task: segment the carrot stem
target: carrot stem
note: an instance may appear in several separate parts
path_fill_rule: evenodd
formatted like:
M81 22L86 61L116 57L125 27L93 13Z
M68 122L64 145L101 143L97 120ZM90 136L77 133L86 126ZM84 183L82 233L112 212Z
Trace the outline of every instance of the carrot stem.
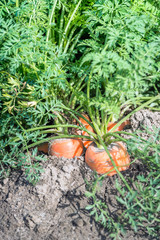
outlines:
M90 84L92 76L92 70L89 76L89 78L87 84L87 99L88 107L89 115L92 121L92 123L94 127L94 129L95 129L97 134L100 135L101 135L101 132L99 128L97 123L96 122L95 118L93 114L92 109L90 105Z

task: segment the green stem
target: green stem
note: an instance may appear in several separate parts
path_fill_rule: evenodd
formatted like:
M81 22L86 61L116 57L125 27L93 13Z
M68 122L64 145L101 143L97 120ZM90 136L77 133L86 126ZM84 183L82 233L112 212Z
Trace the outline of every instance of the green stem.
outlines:
M49 129L61 127L66 127L71 128L74 127L72 128L77 128L81 130L84 130L89 132L91 132L87 130L84 126L82 127L72 124L54 124L56 125L52 125L37 127L25 130L27 132L31 132L39 130ZM85 119L84 117L83 119ZM95 133L94 135L96 135ZM87 119L86 120L87 122Z
M100 120L99 110L100 109L96 108L96 117L98 126L100 126L101 125ZM98 100L99 92L99 82L97 79L96 90L96 97ZM101 126L100 129L101 131Z
M75 47L83 32L83 29L81 29L79 33L75 36L75 40L70 48L69 52L70 54L74 51L73 50Z
M89 76L89 78L87 82L87 102L89 115L92 115L92 110L90 106L90 84L92 76L92 71Z
M71 88L72 89L72 93L70 98L69 105L73 110L75 105L75 100L73 99L77 98L76 95L77 92L82 90L85 85L86 87L86 83L84 83L81 87L81 85L84 80L86 76L86 75L85 73L84 77L81 78L78 82L78 84L75 84L77 85Z
M59 53L61 53L64 41L65 37L66 38L69 27L78 9L82 1L83 0L79 0L79 1L74 10L70 18L64 31L62 39L60 45L59 49L60 49Z
M74 33L76 29L76 26L74 26L71 31L68 38L67 37L67 42L65 46L65 48L63 52L65 55L67 51L69 46Z
M48 42L51 29L51 25L53 16L55 11L56 5L58 0L55 0L53 5L51 14L49 20L49 27L47 33L46 42Z
M64 22L64 17L65 9L63 4L62 6L62 10L60 18L59 32L59 47L62 39L62 30Z
M13 115L15 120L20 127L22 129L23 133L24 142L26 147L25 148L27 151L27 153L31 164L31 157L30 159L29 149L28 148L26 138L25 140L26 131L16 118L14 114Z
M70 109L75 109L75 105L76 105L77 98L76 93L73 97L72 95L71 101L71 105L68 105L72 108ZM85 83L77 90L75 90L81 92L82 90L82 88L83 90L86 85L86 83ZM77 112L80 107L81 109L81 103L80 101L78 108L76 110Z
M18 9L19 5L19 0L16 0L16 6Z
M70 135L66 134L65 136L77 138L85 138L91 140L93 140L92 138L95 138L96 140L96 134L88 130L83 126L81 127L76 125L70 124L57 124L55 125L44 126L28 129L26 131L23 127L23 132L24 130L27 134L27 132L31 132L40 130L44 130L39 133L40 134L46 134L50 132L51 133L56 133L60 135L62 133L63 135L63 133L55 130L56 127L56 129L63 128L76 128L86 132L89 134L89 136L85 136L77 135ZM18 137L14 138L11 138L10 142L9 143L14 141L15 142L19 141L21 139ZM45 130L45 129L49 129L50 130ZM41 141L44 142L44 140ZM92 137L91 139L91 137L90 136L92 136ZM87 119L86 120L87 122ZM22 129L22 126L21 127ZM45 140L46 142L46 139Z
M46 138L42 140L38 141L35 143L33 143L22 149L25 150L28 148L28 149L39 145L45 142L50 142L51 140L65 138L70 138L68 139L72 138L77 139L86 137L88 140L88 137L81 135L64 135L66 134L62 135L64 134L61 135L52 137Z
M89 115L90 117L95 130L96 130L97 135L101 136L101 132L96 122L95 116L94 115L92 111L92 107L90 105L90 85L92 77L92 70L89 76L89 78L87 84L87 102Z
M69 112L74 114L73 117L74 115L75 119L77 119L76 115L77 115L81 118L82 118L93 128L94 128L93 124L91 122L78 112L73 110L73 109L68 108L64 105L63 105L60 107L68 111ZM79 120L78 121L79 123Z

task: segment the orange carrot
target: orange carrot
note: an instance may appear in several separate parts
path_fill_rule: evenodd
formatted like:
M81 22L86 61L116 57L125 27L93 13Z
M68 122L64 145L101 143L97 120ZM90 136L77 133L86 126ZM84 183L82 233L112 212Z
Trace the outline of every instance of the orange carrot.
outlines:
M86 152L85 157L85 161L89 167L93 170L94 170L99 174L103 174L108 172L114 168L109 156L108 156L107 152L103 149L100 149L93 145L94 144L90 145ZM130 158L128 153L126 149L122 143L120 142L116 142L118 143L111 143L108 147L108 149L112 158L119 170L120 171L122 171L127 170L130 164ZM111 176L117 173L116 170L114 170L107 175L110 176Z
M125 126L130 125L130 121L128 120L125 121L118 127L114 130L114 132L117 131L122 131L123 130ZM118 123L110 122L109 122L108 125L107 130L109 131Z
M83 124L82 125L86 126L87 125L88 126L89 125L88 122L83 119L84 118L79 117L79 121ZM84 117L90 122L90 120L88 116L89 115L83 114L81 115ZM77 125L79 125L78 123Z
M49 148L49 153L51 156L64 157L70 159L76 156L81 156L83 152L83 144L81 140L79 139L71 139L64 138L60 139L56 139L52 141L51 142Z

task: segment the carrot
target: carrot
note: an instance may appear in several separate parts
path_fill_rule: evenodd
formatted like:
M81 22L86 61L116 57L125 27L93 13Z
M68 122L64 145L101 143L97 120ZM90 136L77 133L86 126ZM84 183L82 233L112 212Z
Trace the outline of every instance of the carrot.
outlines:
M81 125L88 126L89 125L88 122L83 119L84 118L79 117L79 121L83 124ZM88 115L84 114L81 115L84 117L90 122L90 117L89 119ZM79 125L78 123L77 125Z
M114 132L117 131L122 131L123 130L125 126L130 125L130 121L128 120L125 121L118 127L114 130ZM118 123L110 122L109 122L108 125L107 130L109 131Z
M51 156L64 157L70 159L76 156L81 156L83 152L83 144L81 140L79 139L71 139L63 138L61 139L56 139L50 142L49 149L49 153Z
M114 168L109 156L108 156L107 152L103 149L100 149L93 145L94 144L90 145L86 152L85 157L85 161L88 166L93 170L94 170L99 174L103 174L108 172ZM120 171L122 171L127 170L130 164L130 158L128 153L126 149L122 143L120 142L116 142L118 143L112 143L108 146L108 150L109 150L111 156L119 170ZM117 173L116 170L114 170L107 175L110 176L111 176Z

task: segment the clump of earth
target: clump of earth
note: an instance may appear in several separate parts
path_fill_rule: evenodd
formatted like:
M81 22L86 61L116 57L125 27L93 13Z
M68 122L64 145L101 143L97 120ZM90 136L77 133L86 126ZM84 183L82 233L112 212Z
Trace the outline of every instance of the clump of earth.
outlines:
M12 171L9 177L0 181L0 240L107 240L111 239L108 234L107 230L95 222L94 217L90 216L88 211L85 209L89 202L85 195L86 189L86 180L89 181L93 179L93 172L85 165L84 154L81 157L72 159L58 158L45 155L43 164L44 172L41 174L40 181L34 186L27 181L23 171ZM142 131L146 126L151 132L155 126L156 128L160 127L160 113L147 110L143 110L134 114L131 118L131 126L125 131L131 131L135 132L138 129ZM119 177L115 175L112 177L106 177L99 194L105 200L108 205L109 209L113 215L119 211L121 212L121 208L118 204L115 199L116 190L114 186L115 179ZM129 229L123 239L137 240L150 239L144 232L140 230L136 233ZM123 172L124 176L135 175L140 173L140 171L144 172L144 168L142 163L139 161L130 166L130 167L127 171ZM147 133L143 133L143 137L148 138Z

